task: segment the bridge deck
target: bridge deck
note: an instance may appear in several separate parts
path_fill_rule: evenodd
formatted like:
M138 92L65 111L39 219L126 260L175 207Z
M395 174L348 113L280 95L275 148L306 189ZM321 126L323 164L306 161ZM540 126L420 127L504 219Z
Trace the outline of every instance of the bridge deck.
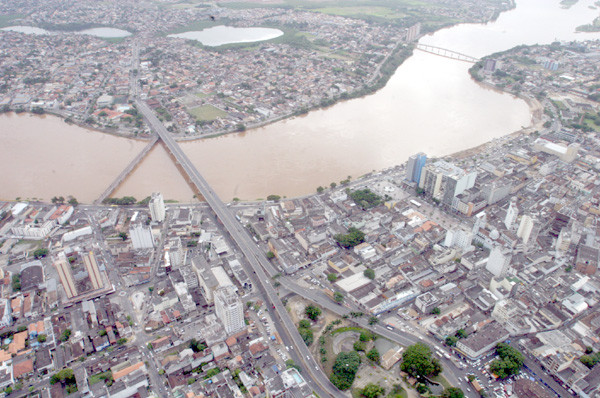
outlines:
M114 192L117 188L133 170L149 152L151 148L155 145L159 138L158 136L154 136L150 142L144 148L127 166L117 177L110 185L99 197L93 204L100 204Z
M418 43L416 47L418 49L425 52L452 59L474 63L478 62L479 58L444 48L425 44Z

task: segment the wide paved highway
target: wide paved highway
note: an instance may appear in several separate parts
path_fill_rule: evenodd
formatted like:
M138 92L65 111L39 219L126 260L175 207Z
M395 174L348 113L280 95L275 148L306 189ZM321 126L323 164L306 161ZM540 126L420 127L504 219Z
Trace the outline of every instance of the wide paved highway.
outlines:
M356 311L356 309L349 309L345 306L339 305L335 303L327 296L319 290L310 290L299 286L291 277L282 277L278 279L285 288L300 296L312 301L319 306L340 316L349 315L351 311ZM407 333L402 333L396 330L390 330L380 324L369 325L368 320L363 318L355 318L352 320L360 326L403 346L407 346L420 342L426 343L432 347L440 347L435 341L427 336L417 336ZM467 397L472 395L466 392L469 385L460 376L466 376L465 372L457 367L453 362L443 357L438 357L444 369L443 373L446 378L453 386L460 387Z
M329 380L323 372L303 341L294 324L265 273L262 268L268 266L267 260L256 244L198 171L178 144L146 103L140 100L136 100L136 105L147 121L152 130L156 132L163 141L217 216L245 256L252 268L265 299L270 310L275 310L276 317L280 322L278 326L280 335L284 341L290 341L293 345L290 354L299 360L303 371L303 375L314 391L322 397L327 396L335 397L344 396ZM285 333L280 332L283 325Z

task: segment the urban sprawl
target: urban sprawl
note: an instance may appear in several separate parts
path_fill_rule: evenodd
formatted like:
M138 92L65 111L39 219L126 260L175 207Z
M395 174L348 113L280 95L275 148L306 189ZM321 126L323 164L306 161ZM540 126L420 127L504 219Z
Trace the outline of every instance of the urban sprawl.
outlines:
M0 201L0 387L5 395L49 397L125 397L370 397L597 397L600 393L600 283L598 269L600 261L600 183L599 42L592 41L517 48L479 60L469 71L476 81L519 95L540 107L535 131L498 138L478 148L439 159L416 153L403 165L319 187L316 194L290 199L271 194L268 201L226 204L251 246L207 203L169 204L157 191L146 199L110 198L104 204L86 205L71 197L53 197L51 203ZM280 43L260 44L261 54L233 49L216 52L148 32L146 42L108 44L100 39L76 35L31 36L0 30L4 110L55 111L70 119L133 134L151 132L128 97L140 95L176 136L229 129L297 111L362 87L382 64L347 60L386 58L411 31L348 18L281 9L182 9L163 21L166 30L189 23L205 13L247 24L253 18L280 24L287 19L322 34L332 57ZM149 6L147 13L126 17L110 10L110 1L91 11L83 1L73 23L86 23L108 17L107 24L136 31L165 15ZM225 113L210 122L194 122L193 109L209 105ZM57 10L23 17L29 25L65 17ZM142 93L132 93L132 79L142 81ZM131 70L131 60L139 55L140 69ZM360 31L361 40L347 39ZM205 65L191 62L201 56Z

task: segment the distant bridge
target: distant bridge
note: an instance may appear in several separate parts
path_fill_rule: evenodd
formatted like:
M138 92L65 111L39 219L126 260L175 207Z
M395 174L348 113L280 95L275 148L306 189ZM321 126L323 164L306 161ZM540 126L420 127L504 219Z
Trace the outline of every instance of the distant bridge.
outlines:
M447 49L439 47L418 43L416 47L418 49L425 52L444 57L457 60L471 63L475 63L480 60L478 58Z
M102 193L100 197L94 201L94 204L100 204L113 193L141 161L148 153L157 142L159 137L155 135L152 139L146 146L128 165L117 177L106 190Z

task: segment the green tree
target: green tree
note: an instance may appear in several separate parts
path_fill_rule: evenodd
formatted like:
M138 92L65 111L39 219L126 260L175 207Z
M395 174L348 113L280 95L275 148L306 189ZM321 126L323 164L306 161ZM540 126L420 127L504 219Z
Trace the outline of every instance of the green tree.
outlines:
M431 314L435 315L439 315L441 312L440 308L438 307L436 307L431 310Z
M302 319L304 320L300 320L298 328L310 328L311 326L310 322L308 320Z
M330 380L339 390L346 390L351 387L361 362L359 354L355 351L350 352L340 352L337 356L334 364L332 368L332 372L330 376Z
M368 383L360 392L362 397L369 398L377 398L380 396L385 394L385 389L382 387L378 385L372 383Z
M268 195L267 198L268 201L279 201L281 198L281 196L272 194L273 195Z
M336 303L342 303L344 300L344 296L341 292L337 291L333 293L333 298Z
M46 334L41 334L37 336L37 341L41 343L42 343L46 342L47 338Z
M21 290L20 275L18 274L13 274L12 279L12 287L13 291L19 291Z
M292 359L289 359L285 361L286 367L287 369L294 368L300 371L300 369L295 363Z
M200 352L204 351L207 347L207 345L201 342L196 340L197 339L192 338L189 343L189 347L195 352Z
M365 210L369 208L374 207L382 203L382 198L368 189L363 189L361 190L357 190L349 193L349 195L358 206Z
M266 254L267 259L271 260L271 259L275 258L275 256L274 252L270 251L269 250Z
M431 349L426 345L422 343L417 343L407 347L403 355L401 366L401 370L414 377L421 379L430 376L435 376L442 372L442 368L437 359L432 357Z
M374 325L378 323L378 318L374 316L371 316L368 321L369 325Z
M309 346L313 343L314 339L313 333L311 329L305 328L299 328L298 331L307 346Z
M318 186L316 190L318 194L322 193L325 189L325 188L321 186L319 186L319 188Z
M454 336L447 336L445 340L446 345L451 346L455 346L458 341L458 338Z
M368 330L364 330L362 331L361 332L359 338L360 341L364 341L365 342L369 341L374 338L373 334L369 331Z
M60 382L63 386L76 384L76 381L73 370L69 368L65 368L54 374L50 379L50 384L54 385L55 384Z
M373 348L366 353L366 357L372 361L376 363L379 363L380 359L380 355L377 349L375 348Z
M365 234L361 231L354 227L348 229L348 234L338 234L334 235L334 240L341 246L345 248L350 248L356 246L364 241Z
M464 394L462 390L460 388L454 387L449 387L444 390L442 394L442 398L464 398Z
M119 236L122 240L122 241L126 241L128 237L127 233L125 232L121 232L120 231Z
M42 258L47 256L48 252L48 249L42 248L41 248L34 251L33 254L36 259Z
M355 341L353 345L353 349L356 351L365 351L366 349L366 343L361 341Z
M72 333L70 329L65 329L61 335L60 338L61 341L64 342L68 341Z
M464 329L460 329L456 331L455 336L460 339L465 338L468 336L468 335Z
M373 269L367 268L363 273L365 277L366 277L372 280L375 279L375 273Z
M321 315L322 311L320 308L311 304L305 307L305 313L308 318L316 322L319 316Z
M330 282L334 282L336 281L338 277L337 274L333 273L329 273L327 276L328 281Z
M496 352L499 357L490 363L490 371L497 375L499 378L503 379L519 373L524 361L524 357L519 351L507 344L503 343L499 343L496 347Z

